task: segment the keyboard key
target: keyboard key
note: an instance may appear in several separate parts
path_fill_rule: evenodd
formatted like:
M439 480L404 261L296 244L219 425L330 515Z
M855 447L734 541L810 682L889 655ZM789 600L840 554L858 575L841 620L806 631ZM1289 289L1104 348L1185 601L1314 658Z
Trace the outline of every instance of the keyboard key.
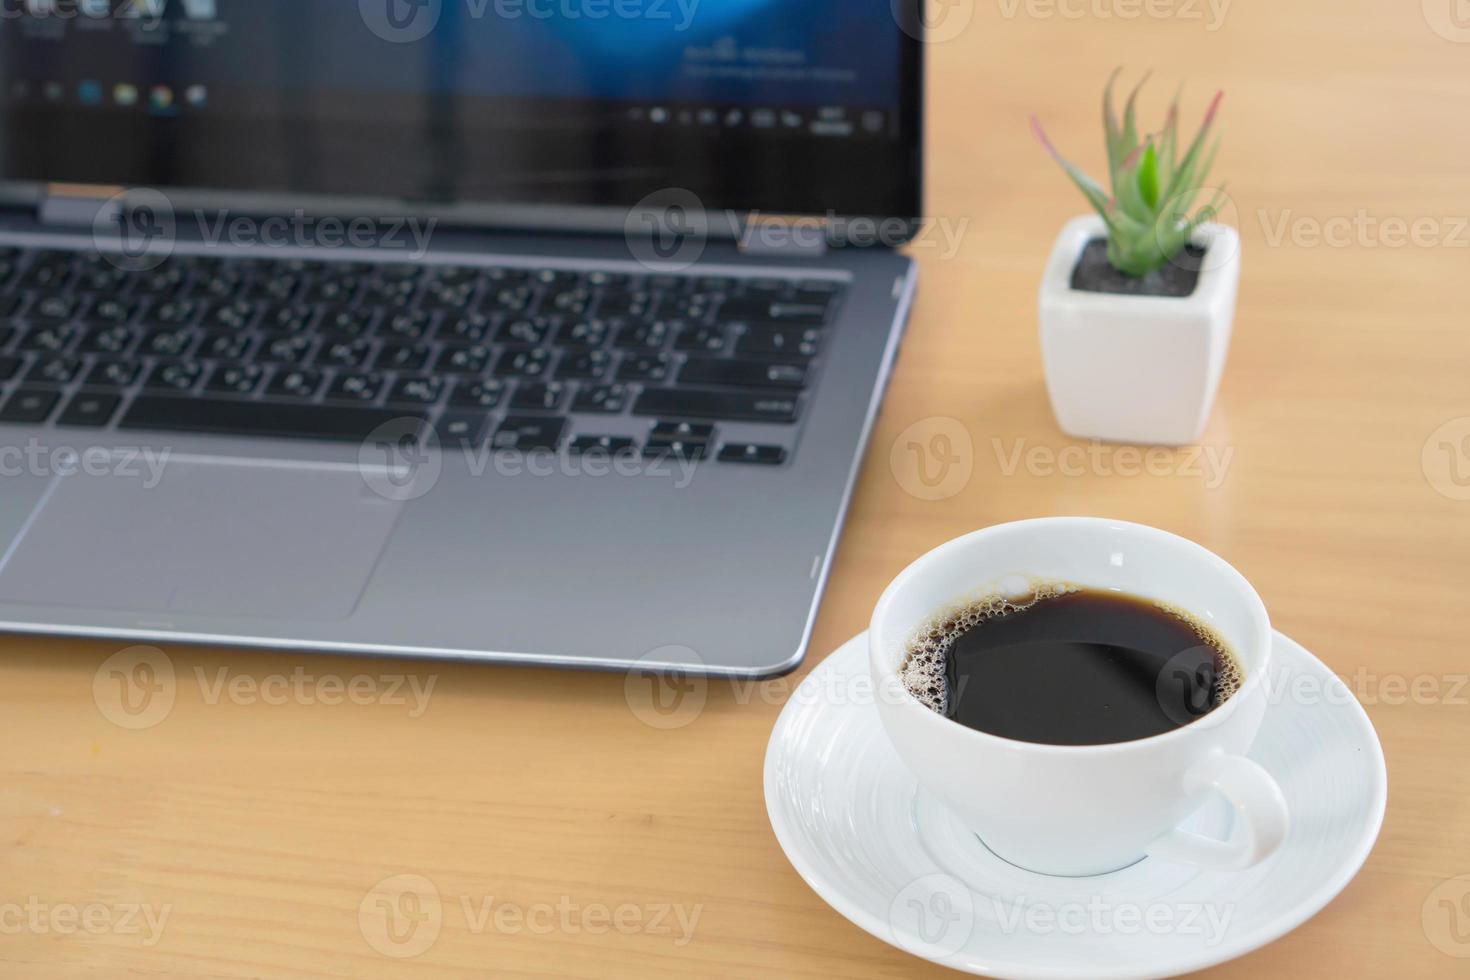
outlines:
M656 441L712 441L715 430L714 425L706 423L682 422L660 422L653 428L650 438Z
M818 326L826 323L831 303L823 302L797 302L778 299L754 298L743 297L729 300L721 306L718 316L719 320L763 321L777 324Z
M359 368L367 364L373 353L373 343L365 338L329 340L318 354L318 363L329 366L350 369Z
M160 357L183 357L188 353L194 342L194 335L190 327L176 327L153 332L144 338L140 352Z
M626 437L585 435L578 437L571 442L568 448L569 453L576 455L604 456L631 455L636 451L636 443L634 439Z
M706 318L715 301L712 297L705 295L697 295L686 297L666 297L659 305L658 312L660 316L675 318L682 320L701 320Z
M578 413L609 414L620 414L627 405L627 388L620 384L608 385L585 385L581 387L573 401L572 411Z
M689 358L678 375L681 384L750 387L764 387L800 389L805 387L808 369L803 364L731 360L711 358Z
M307 363L317 342L315 338L307 335L291 335L270 339L258 355L259 360L269 363L288 365L295 365Z
M216 392L240 395L247 395L253 393L266 372L264 368L254 364L234 364L217 367L204 387L207 392Z
M311 399L320 388L324 377L321 371L310 368L293 368L279 370L272 379L266 390L267 396L295 399Z
M320 327L323 332L340 336L355 337L364 336L371 332L376 316L376 310L369 308L344 308L329 310L323 316Z
M235 361L244 359L247 352L251 348L254 338L248 334L217 333L207 336L199 351L199 356L211 359Z
M554 313L577 316L585 313L590 306L593 298L591 290L583 287L579 287L550 293L543 299L541 309Z
M423 415L402 410L277 402L201 399L145 395L135 399L119 423L121 428L211 433L244 436L299 438L354 442L361 442L381 425L407 417L424 421Z
M745 292L750 296L766 297L784 295L790 288L790 284L787 280L772 278L759 278L748 280L745 285Z
M0 409L0 422L21 423L37 423L45 421L55 407L60 397L59 391L46 389L22 388L15 391Z
M663 348L679 326L663 320L650 323L632 324L619 332L616 343L619 348L634 350L657 350Z
M17 346L22 350L51 353L59 353L67 350L80 334L78 327L59 325L50 325L33 328L25 334Z
M475 293L475 284L471 282L431 282L423 293L423 303L432 309L451 310L464 310Z
M794 395L784 392L729 392L694 389L644 389L634 407L634 414L647 416L784 423L793 423L797 417L799 402Z
M315 307L303 305L274 306L266 311L261 320L261 328L272 332L300 333L309 329L316 314Z
M544 349L524 351L512 350L504 353L496 363L494 373L501 376L523 378L537 378L544 375L552 354Z
M42 357L34 362L27 374L26 380L46 384L64 385L73 380L80 370L81 362L79 358L69 355L52 355Z
M215 329L234 330L242 330L249 327L258 313L257 304L247 301L234 301L211 307L204 317L205 325Z
M729 443L722 447L718 457L719 462L764 465L779 465L785 462L788 453L782 446L745 443Z
M473 284L479 281L481 269L471 266L457 266L445 265L429 267L428 272L432 283L457 284ZM422 271L422 267L414 264L400 264L399 268L410 270L415 277Z
M160 390L190 391L202 375L202 366L197 363L178 362L161 364L155 367L145 382L145 388Z
M493 409L500 404L504 396L505 383L494 379L484 379L472 381L461 381L456 384L449 403L455 407Z
M705 442L674 440L670 441L651 441L644 447L643 456L649 459L671 459L689 461L698 461L705 458L709 451L709 444Z
M60 425L84 427L98 427L105 426L116 412L121 402L120 395L82 392L72 398L57 420Z
M87 319L105 323L124 323L130 320L138 305L131 302L109 297L97 300L88 315Z
M638 382L661 382L668 379L672 371L673 361L671 355L663 353L643 354L630 356L625 359L618 370L618 380Z
M489 313L503 312L508 313L522 313L529 307L535 296L535 291L524 285L504 285L490 288L481 304L481 311Z
M438 338L448 343L458 343L473 344L481 342L487 337L493 323L492 318L482 313L471 313L451 317L440 327Z
M740 355L770 356L775 355L804 358L813 358L818 352L821 341L821 330L795 327L783 328L749 327L737 342L736 353Z
M55 323L67 322L79 312L80 302L79 297L64 295L48 295L36 298L30 309L29 316L33 321Z
M20 357L12 355L0 355L0 381L8 381L14 378L20 369L22 362Z
M563 355L558 363L555 373L559 379L599 379L605 376L611 364L611 356L603 351L572 351Z
M484 438L489 416L483 413L447 413L435 425L436 432L442 446L449 448L471 448L479 446Z
M188 299L172 299L156 305L148 315L147 319L155 323L163 325L180 325L192 322L201 307L196 300Z
M563 325L558 333L556 342L562 346L583 349L596 349L605 346L612 329L612 323L604 320L576 320Z
M539 317L534 319L518 318L509 321L497 331L495 338L500 343L509 345L533 347L543 344L551 333L552 323L549 319Z
M716 353L724 351L728 340L725 328L718 326L689 326L680 331L676 340L675 346L677 350Z
M133 384L139 375L140 365L136 362L113 360L99 360L94 365L84 381L84 385L95 387L127 387Z
M384 376L370 372L350 372L338 374L325 396L330 399L346 401L367 402L375 401L383 389L385 382Z
M433 347L427 343L388 343L384 344L377 358L376 366L381 369L389 369L401 371L420 371L426 369L433 355Z
M838 280L818 279L802 280L797 285L797 297L809 296L814 297L832 297L844 291L846 284Z
M392 387L387 400L390 404L407 405L432 405L438 401L443 389L443 380L436 377L400 377Z
M88 331L79 343L79 349L85 352L104 354L120 354L126 352L138 338L137 332L128 326L115 325L95 328Z
M529 451L540 450L556 450L567 423L564 418L543 416L521 416L513 415L507 417L495 434L492 445L497 450Z
M442 351L434 369L441 373L480 374L486 369L492 356L492 349L486 345L475 345L467 347L448 347Z
M393 314L386 319L380 332L383 336L398 340L420 340L426 337L432 325L432 315L426 310L410 310Z
M596 313L600 316L626 316L641 317L648 313L652 305L654 297L650 292L636 292L606 291L599 300Z
M560 382L547 383L523 383L518 386L510 404L511 411L554 411L560 408L567 395L567 387Z

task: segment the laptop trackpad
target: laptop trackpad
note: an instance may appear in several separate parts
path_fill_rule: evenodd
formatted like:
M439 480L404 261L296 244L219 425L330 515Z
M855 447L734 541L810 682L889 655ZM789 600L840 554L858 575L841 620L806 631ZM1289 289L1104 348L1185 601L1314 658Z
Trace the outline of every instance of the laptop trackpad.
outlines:
M351 615L403 506L370 491L356 467L249 460L173 458L155 475L140 463L129 471L118 465L105 476L76 471L57 477L0 566L0 602L293 620L338 620Z

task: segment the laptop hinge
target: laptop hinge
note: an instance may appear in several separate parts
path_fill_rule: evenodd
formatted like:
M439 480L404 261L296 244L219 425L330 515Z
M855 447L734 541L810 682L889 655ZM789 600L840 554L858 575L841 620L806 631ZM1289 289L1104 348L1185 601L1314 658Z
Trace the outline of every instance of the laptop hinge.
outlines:
M85 185L51 184L43 188L37 207L37 218L42 225L65 227L94 227L99 215L106 211L115 213L121 210L120 198L121 188Z
M823 256L829 248L830 228L827 219L808 216L768 215L753 213L747 216L738 243L740 250L745 254L767 258L786 258L809 259Z

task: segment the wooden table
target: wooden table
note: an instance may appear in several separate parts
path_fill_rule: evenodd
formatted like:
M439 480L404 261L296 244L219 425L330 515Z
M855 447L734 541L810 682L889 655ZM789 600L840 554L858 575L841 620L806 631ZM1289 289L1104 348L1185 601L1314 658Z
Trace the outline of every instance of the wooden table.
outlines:
M1454 39L1448 0L1438 34L1415 2L1228 4L1221 24L1202 2L953 0L946 9L973 20L954 40L932 46L930 211L938 230L914 248L924 278L912 331L872 446L814 638L813 662L863 628L882 586L916 554L974 527L1036 515L1097 514L1148 522L1197 539L1243 569L1266 599L1275 622L1352 682L1383 738L1392 792L1384 831L1362 874L1321 914L1282 941L1219 970L1218 976L1464 976L1470 965L1432 943L1421 916L1437 885L1470 871L1465 594L1470 588L1470 340L1465 289L1470 279L1470 45ZM943 973L870 937L828 908L792 871L768 828L761 791L762 752L781 703L799 677L761 685L711 684L703 712L675 731L650 726L625 696L625 677L185 649L169 653L179 681L172 711L155 726L129 731L98 711L93 678L117 644L6 639L0 661L0 975L254 977L498 976L899 978ZM1099 167L1098 91L1114 64L1157 71L1145 108L1156 119L1176 81L1188 80L1186 119L1195 119L1214 86L1226 88L1220 174L1228 178L1246 250L1236 339L1206 446L1229 464L1210 468L1181 451L1147 474L1121 452L1078 467L1045 402L1036 334L1034 293L1053 235L1082 202L1028 136L1026 115L1038 111L1065 152ZM359 922L379 883L402 874L430 878L443 899L438 937L412 961L377 953ZM971 437L968 480L942 501L910 494L915 474L889 461L901 431L953 417ZM400 673L435 687L422 713L375 688L375 703L307 704L267 680L299 670L319 678ZM1441 928L1438 943L1464 956L1470 949ZM27 905L43 925L14 928ZM232 683L266 687L217 690L221 670ZM494 918L503 903L529 919Z

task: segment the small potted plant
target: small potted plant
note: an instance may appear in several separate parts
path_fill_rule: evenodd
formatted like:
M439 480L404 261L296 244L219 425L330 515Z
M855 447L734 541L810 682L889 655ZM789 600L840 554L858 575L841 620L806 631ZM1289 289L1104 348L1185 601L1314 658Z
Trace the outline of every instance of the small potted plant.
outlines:
M1234 229L1212 222L1224 197L1222 190L1200 205L1218 144L1209 137L1223 94L1214 96L1197 136L1185 147L1179 142L1177 97L1158 133L1139 134L1135 106L1142 80L1129 97L1120 123L1112 99L1115 72L1105 88L1103 111L1111 192L1057 153L1034 116L1031 123L1037 138L1084 194L1096 213L1071 220L1061 232L1047 265L1040 293L1040 330L1047 385L1053 409L1062 430L1076 437L1121 442L1178 445L1198 440L1208 419L1224 366L1234 315L1239 278L1239 237Z

